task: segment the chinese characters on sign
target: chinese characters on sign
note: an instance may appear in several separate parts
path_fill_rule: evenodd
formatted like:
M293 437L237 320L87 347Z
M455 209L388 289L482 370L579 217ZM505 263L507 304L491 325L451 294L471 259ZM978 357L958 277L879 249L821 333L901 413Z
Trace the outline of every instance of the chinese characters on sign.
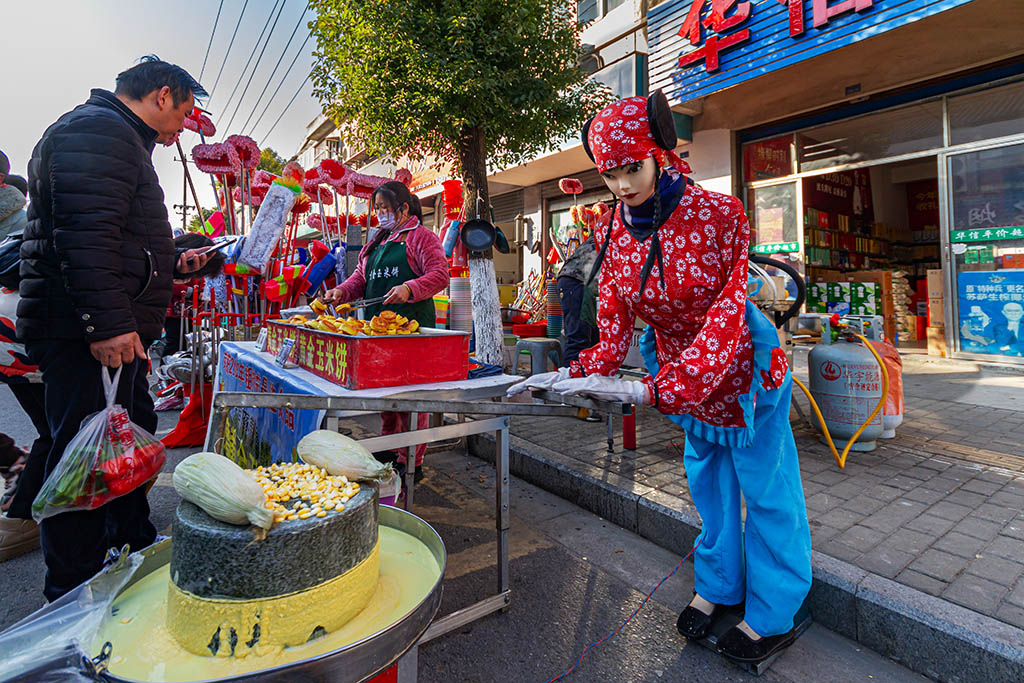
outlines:
M725 50L751 40L751 30L747 28L728 33L750 18L753 10L753 3L749 1L727 0L693 0L688 13L678 33L697 49L679 57L679 67L684 68L703 61L708 73L716 72L720 66L720 54ZM824 27L834 18L851 11L861 12L872 7L874 0L811 0L813 12L812 24L816 28ZM791 37L799 36L805 31L804 4L807 0L777 0L787 6L789 15L789 32ZM701 20L701 14L708 3L711 11ZM702 44L702 27L709 31Z
M987 228L963 230L953 230L950 234L950 242L979 242L1001 240L1020 239L1024 239L1024 226L1010 226L998 228Z
M752 247L751 250L753 253L766 254L799 252L800 247L798 242L784 242L778 243L759 244Z
M736 27L750 17L752 9L749 0L738 4L736 0L693 0L690 10L678 33L689 41L691 45L697 46L701 44L702 25L714 33L707 36L704 45L693 51L680 57L679 64L681 68L704 60L708 73L719 70L719 53L726 49L750 40L750 29L746 28L724 37L718 35ZM708 1L711 5L711 12L702 21L700 17L703 8ZM726 18L724 14L736 8L730 17Z

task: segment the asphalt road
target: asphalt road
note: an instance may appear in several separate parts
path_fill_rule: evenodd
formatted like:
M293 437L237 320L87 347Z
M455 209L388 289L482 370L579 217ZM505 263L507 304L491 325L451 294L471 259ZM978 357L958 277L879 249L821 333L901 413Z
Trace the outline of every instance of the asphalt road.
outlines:
M425 683L523 681L545 683L570 668L587 646L612 632L634 611L650 590L679 563L679 557L546 492L513 479L511 546L512 601L508 612L491 615L423 646L419 652L419 680ZM441 614L464 607L493 592L496 583L493 508L493 467L457 452L429 453L424 483L417 488L415 512L432 524L444 540L449 555ZM686 642L675 630L675 618L692 594L692 565L686 563L618 634L590 651L566 681L748 681L752 676L702 647ZM814 625L761 678L770 681L924 681L920 677L823 628ZM41 606L44 565L38 550L0 565L3 598L0 602L0 630ZM178 499L167 474L190 450L171 451L164 473L150 494L153 522L165 534ZM26 445L35 433L8 391L0 391L0 429ZM161 430L173 426L174 413L161 415Z

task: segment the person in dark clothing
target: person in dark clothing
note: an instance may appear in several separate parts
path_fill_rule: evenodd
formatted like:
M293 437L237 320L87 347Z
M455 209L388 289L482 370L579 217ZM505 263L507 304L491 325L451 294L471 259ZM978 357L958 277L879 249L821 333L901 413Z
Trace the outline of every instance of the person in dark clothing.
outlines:
M22 247L17 332L30 358L42 370L47 419L53 443L46 461L46 474L52 473L84 419L105 406L100 373L123 366L116 399L140 428L152 433L158 425L146 379L148 360L145 348L161 335L173 279L201 269L210 257L193 250L176 253L161 189L151 156L155 145L175 138L198 97L206 96L205 90L185 70L151 56L118 75L115 93L95 88L87 101L51 124L33 150L29 166L30 206ZM143 486L95 510L64 512L41 522L41 543L47 567L44 595L53 601L101 570L107 548L129 544L135 551L153 542L156 536Z
M592 233L564 263L558 274L557 281L563 318L563 330L566 340L562 365L567 367L578 358L580 352L597 344L599 340L596 322L596 284L586 287L598 255Z

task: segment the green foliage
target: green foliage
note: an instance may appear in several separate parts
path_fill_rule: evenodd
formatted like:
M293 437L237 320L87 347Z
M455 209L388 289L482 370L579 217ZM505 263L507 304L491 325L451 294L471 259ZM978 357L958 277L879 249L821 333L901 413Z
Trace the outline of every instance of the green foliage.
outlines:
M489 168L519 164L577 134L582 124L613 97L606 87L591 80L578 68L581 27L575 22L574 3L556 0L312 0L317 17L312 27L318 42L312 76L315 93L333 120L353 123L369 153L408 153L414 157L433 156L454 162L465 176L478 176L477 159L459 158L458 145L471 131L482 130L485 149L480 149Z
M202 208L202 213L203 217L201 221L199 216L193 213L190 218L186 229L190 232L196 232L200 233L204 232L202 228L206 219L216 211L213 209Z
M286 161L272 148L267 147L262 149L259 163L256 168L263 170L275 175L281 175Z

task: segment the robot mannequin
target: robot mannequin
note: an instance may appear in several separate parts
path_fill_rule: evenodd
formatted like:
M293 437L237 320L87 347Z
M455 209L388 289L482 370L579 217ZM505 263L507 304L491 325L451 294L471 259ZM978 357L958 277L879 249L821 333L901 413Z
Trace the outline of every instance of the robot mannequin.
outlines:
M599 255L599 344L582 352L570 368L529 378L509 390L510 395L531 388L653 406L686 430L684 461L691 494L704 523L694 552L696 594L676 623L681 634L693 640L706 637L715 621L729 611L743 611L745 619L718 639L719 653L741 662L760 662L794 641L794 618L811 585L810 536L795 444L789 422L792 379L774 327L746 298L749 226L739 199L701 189L685 177L690 167L672 151L676 143L674 124L665 96L659 91L649 98L631 97L606 107L583 128L584 146L618 203L595 230ZM637 382L613 377L624 360L637 316L650 325L640 344L649 375ZM741 518L741 495L748 507L745 528Z

